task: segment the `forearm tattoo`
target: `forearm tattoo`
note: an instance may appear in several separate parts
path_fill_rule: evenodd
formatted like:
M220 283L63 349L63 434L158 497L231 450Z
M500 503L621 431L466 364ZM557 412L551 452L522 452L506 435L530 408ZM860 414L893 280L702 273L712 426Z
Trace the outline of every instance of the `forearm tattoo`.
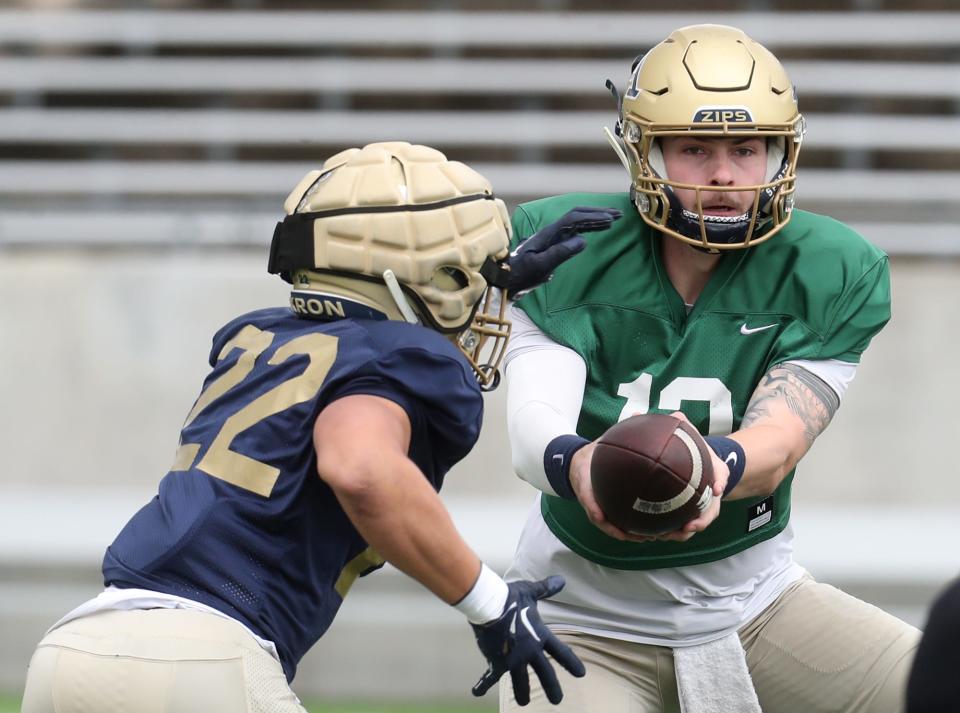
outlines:
M776 402L785 403L790 411L803 422L806 439L810 445L827 426L839 407L839 399L833 389L817 376L801 367L789 363L778 365L769 371L755 390L739 427L746 428L772 415L772 408Z

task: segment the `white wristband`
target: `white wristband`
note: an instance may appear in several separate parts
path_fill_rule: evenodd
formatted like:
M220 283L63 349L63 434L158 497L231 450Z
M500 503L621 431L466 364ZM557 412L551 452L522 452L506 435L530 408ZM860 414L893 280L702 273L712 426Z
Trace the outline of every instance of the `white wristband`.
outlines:
M508 594L508 587L504 580L483 563L478 577L472 588L460 601L453 605L457 610L464 614L471 624L483 624L498 618L503 612Z

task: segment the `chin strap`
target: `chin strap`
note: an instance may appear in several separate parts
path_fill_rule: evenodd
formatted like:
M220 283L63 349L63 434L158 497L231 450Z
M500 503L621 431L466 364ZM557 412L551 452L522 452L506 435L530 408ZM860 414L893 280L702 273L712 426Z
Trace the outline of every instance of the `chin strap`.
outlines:
M684 208L670 186L664 186L664 190L670 202L670 209L668 225L682 235L698 241L702 240L701 229L701 217L709 241L713 243L728 244L742 241L745 236L750 224L751 216L749 212L739 216L718 216L700 215Z
M420 324L421 322L407 300L393 271L388 269L383 272L383 278L387 288L397 307L406 321L412 324Z
M617 155L624 168L630 173L630 169L628 159L625 151L622 145L622 140L613 134L608 127L603 127L603 131L606 139Z

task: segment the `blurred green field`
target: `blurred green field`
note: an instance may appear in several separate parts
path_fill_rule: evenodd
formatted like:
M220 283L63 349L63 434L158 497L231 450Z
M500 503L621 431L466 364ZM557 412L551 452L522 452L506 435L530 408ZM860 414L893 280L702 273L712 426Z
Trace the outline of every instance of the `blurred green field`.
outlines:
M306 702L305 705L309 713L492 713L496 712L496 706L468 707L416 705L393 706L377 704L352 704L330 705ZM0 713L19 713L19 698L11 696L0 696Z

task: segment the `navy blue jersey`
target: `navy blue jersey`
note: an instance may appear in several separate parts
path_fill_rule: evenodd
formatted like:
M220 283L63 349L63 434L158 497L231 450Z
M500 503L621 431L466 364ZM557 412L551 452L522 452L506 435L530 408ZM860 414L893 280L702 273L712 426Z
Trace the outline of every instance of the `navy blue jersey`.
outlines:
M286 675L292 680L298 661L329 627L353 579L382 564L342 511L331 489L317 476L312 434L314 421L326 404L349 394L370 394L388 398L404 408L412 424L409 455L438 490L448 469L467 454L479 436L483 400L468 363L447 339L428 329L398 322L359 320L315 322L296 317L288 308L255 311L232 321L215 335L210 361L213 368L183 428L174 465L160 483L159 494L129 521L105 554L103 570L106 585L143 588L185 597L208 605L234 617L277 646Z

